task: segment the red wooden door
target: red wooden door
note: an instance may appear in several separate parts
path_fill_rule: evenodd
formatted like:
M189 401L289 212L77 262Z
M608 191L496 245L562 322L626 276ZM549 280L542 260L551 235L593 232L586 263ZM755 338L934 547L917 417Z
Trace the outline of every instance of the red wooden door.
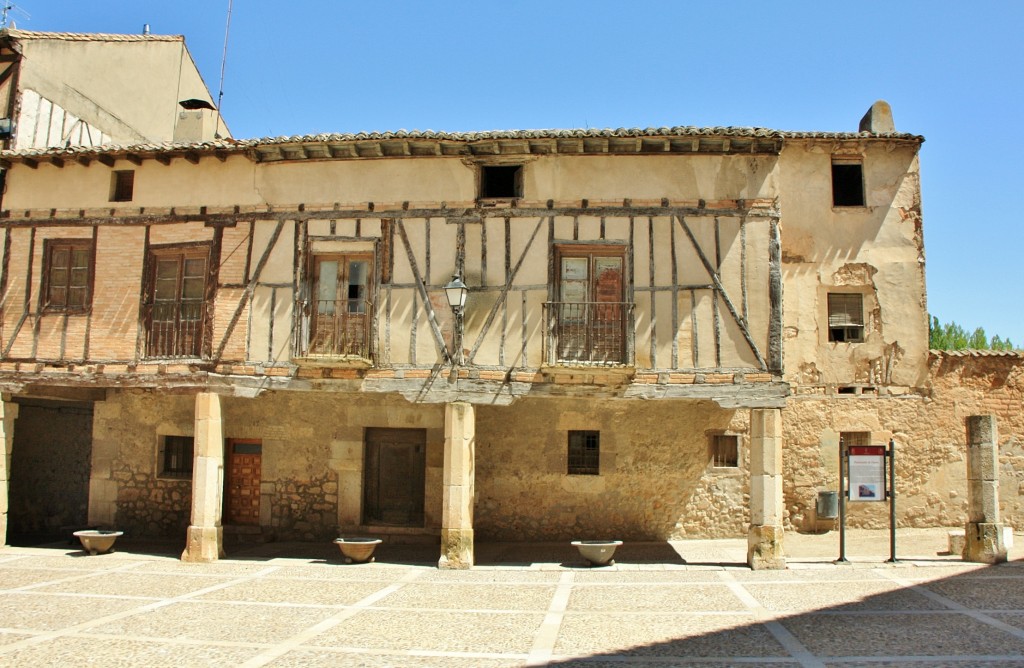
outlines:
M243 441L233 440L228 443L228 458L226 470L225 521L230 524L251 525L258 525L260 514L261 444L257 441Z

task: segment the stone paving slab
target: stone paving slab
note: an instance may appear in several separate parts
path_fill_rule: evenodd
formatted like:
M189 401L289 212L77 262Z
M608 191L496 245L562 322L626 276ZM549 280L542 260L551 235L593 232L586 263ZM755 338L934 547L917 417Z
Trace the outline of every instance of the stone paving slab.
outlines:
M809 614L782 620L782 624L814 655L830 657L855 656L900 656L1015 655L1024 666L1024 638L1014 637L967 615L949 612L918 615L906 614L893 614L855 615L841 613L831 614Z
M361 612L335 627L311 640L308 644L318 646L350 646L397 650L431 650L436 651L528 654L533 644L533 637L544 616L532 613L460 612L436 611L424 612L404 610L369 610Z
M628 656L663 657L720 657L724 662L729 657L783 657L787 655L781 644L760 624L749 615L738 614L724 615L685 614L681 615L651 614L641 617L617 613L597 614L566 614L553 651L557 654L593 653L598 654L611 652Z
M468 571L436 570L437 545L395 546L388 561L358 565L343 565L333 545L277 544L253 547L214 564L183 564L171 550L147 545L137 553L129 540L114 554L89 557L64 545L42 548L0 548L0 666L90 665L161 666L368 666L499 668L548 665L581 668L639 666L873 666L1024 666L1024 552L1011 552L1012 562L990 568L937 554L945 547L945 532L917 530L900 537L909 557L888 565L887 532L859 532L850 544L862 551L850 565L833 565L834 536L787 537L787 549L801 549L786 571L753 572L742 565L745 539L639 545L608 568L586 568L566 543L484 547L481 551L525 560L521 563L490 561Z

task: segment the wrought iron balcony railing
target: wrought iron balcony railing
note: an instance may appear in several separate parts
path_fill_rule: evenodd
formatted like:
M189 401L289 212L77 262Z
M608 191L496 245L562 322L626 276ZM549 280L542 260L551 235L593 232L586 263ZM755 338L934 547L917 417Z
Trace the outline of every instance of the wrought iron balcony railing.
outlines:
M153 358L202 358L206 333L205 310L205 303L201 301L188 301L186 302L158 302L150 306L149 327L147 335L146 356Z
M344 299L335 301L321 300L314 302L315 308L309 318L309 335L306 355L312 357L357 357L367 359L371 357L369 328L370 326L369 305L361 301Z
M548 364L571 363L602 364L631 364L633 360L633 318L634 304L630 302L549 302L544 305L546 329L544 357Z

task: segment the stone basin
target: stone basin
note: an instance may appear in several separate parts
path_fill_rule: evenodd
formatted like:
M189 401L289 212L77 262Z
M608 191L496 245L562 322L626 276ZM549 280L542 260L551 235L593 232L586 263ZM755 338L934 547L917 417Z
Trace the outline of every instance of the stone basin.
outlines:
M605 566L614 564L613 556L617 547L621 545L623 541L619 540L577 540L570 543L577 548L581 556L592 566Z
M113 551L113 546L117 538L123 535L123 531L105 530L80 530L74 532L73 535L79 538L85 551L94 556L98 554L105 554Z
M381 539L357 537L346 538L342 537L334 540L333 542L338 545L346 563L363 563L374 561L373 553L375 549L382 541Z

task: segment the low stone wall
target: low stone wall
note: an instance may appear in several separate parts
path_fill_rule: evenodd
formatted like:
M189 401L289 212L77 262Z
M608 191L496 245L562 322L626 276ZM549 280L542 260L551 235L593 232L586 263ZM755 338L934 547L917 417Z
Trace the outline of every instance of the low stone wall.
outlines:
M974 353L933 353L929 361L929 388L925 394L894 397L842 395L791 398L783 414L784 442L784 489L788 527L805 531L823 528L816 520L814 506L818 491L838 489L838 445L840 432L871 432L872 442L885 443L891 437L897 445L897 525L911 527L961 526L965 523L967 506L965 418L970 415L995 414L998 420L1001 469L1001 505L1004 523L1024 528L1024 354ZM849 503L848 527L881 528L889 526L888 505L883 503Z
M192 480L157 478L142 470L123 464L113 471L112 478L118 482L116 528L125 531L126 535L136 538L146 537L151 538L183 537L190 521Z

